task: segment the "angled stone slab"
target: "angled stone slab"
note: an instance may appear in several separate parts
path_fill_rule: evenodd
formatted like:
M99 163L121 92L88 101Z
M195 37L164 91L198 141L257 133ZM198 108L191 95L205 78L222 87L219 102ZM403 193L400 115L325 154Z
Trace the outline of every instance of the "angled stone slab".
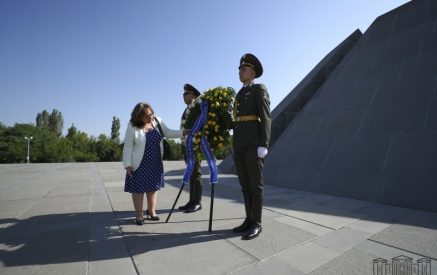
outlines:
M324 161L323 166L321 166L322 171L336 171L351 172L367 174L377 174L382 172L384 164L389 148L391 137L390 135L385 135L383 136L365 136L341 138L336 139L329 150L329 153Z
M405 215L402 215L397 218L396 221L399 224L407 224L425 228L433 229L437 229L437 213L435 212L422 211L413 209L408 209L411 211L406 212Z
M357 109L364 108L368 107L378 86L376 77L377 75L377 70L370 68L362 69L361 68L361 72L357 72L358 78L354 86L349 90L344 90L342 94L336 98L334 103L335 104L328 110L333 113L344 111Z
M385 245L381 243L372 241L373 240L367 240L357 245L354 249L370 255L375 255L375 259L381 258L387 261L387 264L391 265L393 261L391 260L400 256L411 258L413 264L417 263L417 261L424 258L424 255L420 255L401 249L391 246ZM431 259L431 273L429 274L434 274L437 270L437 262L435 259Z
M416 3L408 3L396 9L395 8L396 14L396 20L394 25L393 34L394 35L405 31L416 26L424 23L426 18L427 10L427 3L424 1L413 1ZM414 5L414 9L409 8Z
M432 132L420 133L400 133L394 136L391 145L390 152L384 172L388 174L418 174L428 176L432 176L437 175L437 172L435 164L437 163L437 145L434 140L437 140L437 132L430 131Z
M429 130L437 130L437 96L433 96L430 100L429 105L427 120L426 125L426 129ZM436 78L436 88L437 86L437 76Z
M308 209L308 207L313 207L313 209L318 209L318 205L321 203L333 200L336 198L330 195L314 193L306 192L298 190L289 191L280 194L276 194L268 195L265 199L264 208L269 209L283 213L282 209L283 210L291 210Z
M381 232L377 234L372 236L371 239L380 243L394 247L428 257L435 259L437 259L437 229L424 228L419 226L399 224L395 224Z
M346 227L356 230L362 231L373 235L374 234L378 233L391 226L393 224L392 223L380 221L368 220L363 219L349 225Z
M360 173L348 171L328 171L324 170L318 172L307 189L307 190L317 192L325 193L340 196L342 196L365 200L377 200L381 187L384 181L384 177L378 174Z
M356 249L352 249L340 255L331 261L318 268L309 274L312 275L336 275L340 274L357 275L374 275L373 270L373 260L379 257Z
M285 215L305 221L328 228L335 230L355 222L362 217L358 214L352 215L351 212L334 209L325 208L320 206L309 204L301 205L289 209L279 208L272 207L273 210Z
M305 189L305 184L307 187L320 168L331 146L333 138L315 137L311 138L295 140L292 146L288 146L286 142L281 140L277 141L277 148L282 147L284 148L281 150L275 150L271 157L266 162L264 170L265 183L281 186L286 186L292 188Z
M383 193L378 200L383 203L408 207L430 211L437 211L437 203L435 199L437 195L437 187L435 184L435 180L425 175L420 176L408 174L400 174L396 175L388 175L384 183Z
M274 255L302 243L310 240L316 237L316 235L301 230L269 219L263 221L263 232L256 239L249 241L241 240L241 236L239 233L237 238L228 239L230 242L249 254L260 260Z
M343 253L352 248L361 242L369 238L372 234L363 231L351 229L352 228L345 227L327 234L321 237L314 241L316 243L324 246L339 252Z
M310 242L294 248L280 255L275 257L286 263L292 267L306 274L310 273L320 267L329 262L340 255L340 253L336 251L326 247L318 244L314 242Z
M314 132L314 136L333 137L342 137L355 136L359 127L361 121L365 113L365 109L356 109L358 110L353 110L336 113L331 113L324 116L317 127L316 131Z
M246 266L257 261L256 259L242 250L225 240L212 240L205 242L193 240L193 242L187 245L164 247L146 252L148 253L135 254L133 258L138 270L142 274L202 274L206 272L209 274L219 274L228 273Z
M410 209L402 207L398 207L390 205L381 204L375 203L371 203L371 204L362 208L352 211L355 213L362 216L363 219L371 221L382 221L390 223L393 223L403 216L411 215L415 211Z
M388 133L409 132L421 131L423 129L427 113L428 104L428 100L418 99L410 100L386 105L373 107L368 110L359 133L361 135L371 135Z
M334 230L317 224L288 216L282 215L279 216L274 219L274 220L287 225L292 226L301 230L308 232L317 236L321 236L331 232Z
M261 275L270 274L273 272L276 274L299 275L304 275L305 273L294 268L288 264L274 257L265 260L254 263L239 270L232 272L232 274L245 275L243 274L250 275Z

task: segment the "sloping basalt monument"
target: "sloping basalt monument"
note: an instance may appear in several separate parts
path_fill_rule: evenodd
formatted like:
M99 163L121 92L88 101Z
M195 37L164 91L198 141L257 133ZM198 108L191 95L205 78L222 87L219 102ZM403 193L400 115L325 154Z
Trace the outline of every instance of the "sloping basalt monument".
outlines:
M265 167L265 183L317 192L332 194L433 211L437 211L437 11L437 2L418 0L410 2L379 17L374 22L320 87L304 108L280 136L274 145Z
M265 184L330 194L437 212L437 0L413 0L377 18L323 81L303 107L277 137L266 160L264 172ZM281 115L275 115L273 123ZM281 106L282 102L273 112Z
M317 65L272 111L272 131L270 145L272 149L275 142L306 104L334 70L340 62L346 55L352 47L359 39L362 35L361 31L356 30L333 50L321 61ZM230 154L219 164L219 169L224 173L236 173L232 154Z

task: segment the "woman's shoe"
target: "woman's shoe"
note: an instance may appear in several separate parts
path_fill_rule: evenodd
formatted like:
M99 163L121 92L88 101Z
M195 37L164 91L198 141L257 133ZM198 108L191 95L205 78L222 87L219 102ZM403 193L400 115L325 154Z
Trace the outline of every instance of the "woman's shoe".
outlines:
M147 210L146 211L146 218L151 220L156 221L160 220L160 217L158 215L154 216L152 216L150 212ZM150 219L149 217L150 215Z
M136 219L135 220L136 225L142 226L144 224L144 220L140 220Z

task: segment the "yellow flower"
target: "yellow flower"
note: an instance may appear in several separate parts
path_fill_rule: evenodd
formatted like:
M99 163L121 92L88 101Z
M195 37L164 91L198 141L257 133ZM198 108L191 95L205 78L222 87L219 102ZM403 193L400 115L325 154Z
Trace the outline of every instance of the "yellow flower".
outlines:
M215 130L214 128L215 132L218 132L220 127L219 125L215 125Z

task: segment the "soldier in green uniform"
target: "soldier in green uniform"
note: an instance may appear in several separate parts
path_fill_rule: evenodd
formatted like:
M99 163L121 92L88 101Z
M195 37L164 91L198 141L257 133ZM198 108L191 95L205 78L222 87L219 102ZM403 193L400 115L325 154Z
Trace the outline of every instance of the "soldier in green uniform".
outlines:
M201 171L201 167L200 162L196 160L194 169L190 178L190 197L188 203L184 205L179 207L179 210L184 210L185 213L190 213L198 211L202 209L201 201L202 193ZM194 99L200 96L200 92L196 88L189 84L184 84L184 91L183 96L185 104L187 104L187 107L184 112L181 119L183 125L186 118L186 114L188 109L188 105L191 104ZM186 160L185 140L183 138L182 143L182 151L184 155L184 159Z
M249 240L257 237L262 232L261 221L263 198L263 158L267 155L271 131L271 123L270 102L268 92L266 88L263 84L254 84L254 79L259 77L263 74L263 69L259 60L252 54L247 53L240 59L239 73L239 77L244 86L237 94L234 105L234 118L233 135L234 159L238 177L242 190L244 198L246 217L243 224L233 229L234 233L243 233L243 239Z

